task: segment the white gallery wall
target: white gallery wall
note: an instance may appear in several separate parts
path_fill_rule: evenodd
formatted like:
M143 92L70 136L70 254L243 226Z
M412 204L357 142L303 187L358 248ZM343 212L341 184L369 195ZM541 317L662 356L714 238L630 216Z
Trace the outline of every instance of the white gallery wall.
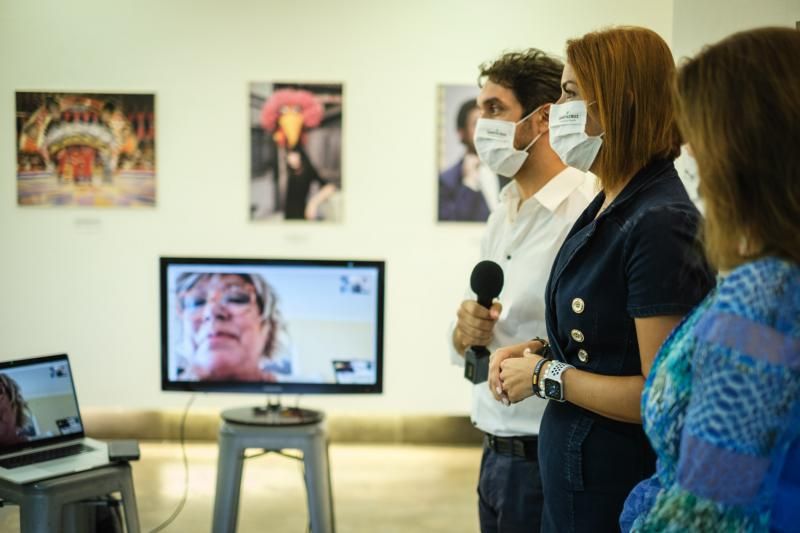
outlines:
M253 257L386 259L387 265L384 389L383 395L303 398L302 405L334 411L442 413L465 414L468 410L469 387L446 355L446 333L477 255L481 224L436 224L436 87L442 83L474 83L478 64L508 49L533 46L562 55L566 39L613 23L649 26L671 43L679 36L682 52L706 42L710 21L731 20L731 30L749 26L752 15L769 14L771 2L708 2L714 8L693 8L704 3L678 0L493 1L368 0L222 1L0 0L0 325L0 360L65 351L71 354L81 406L176 409L186 401L187 394L160 392L158 259L160 255ZM14 90L156 93L157 133L157 207L143 209L18 207L16 201ZM251 222L248 217L249 179L248 85L250 81L343 82L345 99L343 164L344 222L337 224ZM235 395L205 395L195 405L212 409L263 400ZM763 21L792 25L799 19L798 2L776 1L776 16Z
M674 0L673 37L672 47L673 53L680 63L682 58L695 54L708 44L713 43L735 32L762 26L783 26L795 28L800 19L800 0L768 0L764 1L742 0Z

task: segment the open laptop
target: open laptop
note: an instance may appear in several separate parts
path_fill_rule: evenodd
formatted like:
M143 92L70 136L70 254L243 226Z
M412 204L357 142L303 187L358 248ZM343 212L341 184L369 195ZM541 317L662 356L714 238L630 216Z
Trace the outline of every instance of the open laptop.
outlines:
M85 437L70 366L67 355L63 354L11 361L0 362L0 478L17 483L26 483L98 467L109 463L107 444Z

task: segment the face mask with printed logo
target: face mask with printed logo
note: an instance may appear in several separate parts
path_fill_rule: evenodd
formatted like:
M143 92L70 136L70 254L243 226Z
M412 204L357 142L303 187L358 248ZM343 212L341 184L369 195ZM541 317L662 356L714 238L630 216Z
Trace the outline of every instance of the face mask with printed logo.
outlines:
M516 127L537 112L542 107L540 106L517 122L479 118L476 125L474 137L474 143L476 151L481 160L485 164L494 172L502 176L511 178L515 176L529 155L528 151L541 136L543 132L538 135L522 150L515 149L514 142Z
M597 155L602 144L602 133L597 136L589 136L585 131L587 116L587 106L584 100L575 100L560 104L553 104L550 109L549 122L549 137L551 147L565 164L584 172L589 170Z

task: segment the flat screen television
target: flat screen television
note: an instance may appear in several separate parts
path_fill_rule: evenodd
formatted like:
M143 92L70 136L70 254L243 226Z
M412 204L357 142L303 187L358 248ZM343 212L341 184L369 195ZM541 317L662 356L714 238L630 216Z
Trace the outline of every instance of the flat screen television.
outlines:
M385 264L380 261L256 259L160 257L161 365L162 390L280 394L327 393L382 393L384 292Z

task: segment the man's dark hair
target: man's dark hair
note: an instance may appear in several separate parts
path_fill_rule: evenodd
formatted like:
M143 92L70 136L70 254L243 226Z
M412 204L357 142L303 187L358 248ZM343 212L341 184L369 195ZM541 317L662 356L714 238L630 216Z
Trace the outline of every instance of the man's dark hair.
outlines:
M560 97L561 91L560 87L563 63L539 50L532 47L526 50L515 52L507 52L494 61L481 64L478 85L482 87L486 79L509 89L513 92L523 108L523 116L528 114L541 105L556 102Z
M478 108L476 99L471 99L464 102L459 109L457 116L456 123L457 129L461 130L466 128L469 114L472 110Z

